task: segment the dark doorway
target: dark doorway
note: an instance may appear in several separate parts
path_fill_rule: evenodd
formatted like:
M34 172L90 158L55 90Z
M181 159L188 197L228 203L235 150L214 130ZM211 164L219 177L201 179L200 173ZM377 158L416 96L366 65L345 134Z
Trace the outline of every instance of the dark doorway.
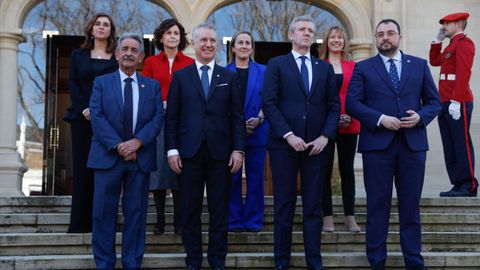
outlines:
M74 49L79 48L84 39L82 36L70 36L56 35L47 37L46 69L45 101L43 166L42 189L42 195L71 195L72 177L71 137L69 124L63 121L62 118L67 109L70 105L70 100L68 88L68 70L70 54ZM146 57L155 53L153 44L148 39L144 39ZM142 66L139 71L144 67Z

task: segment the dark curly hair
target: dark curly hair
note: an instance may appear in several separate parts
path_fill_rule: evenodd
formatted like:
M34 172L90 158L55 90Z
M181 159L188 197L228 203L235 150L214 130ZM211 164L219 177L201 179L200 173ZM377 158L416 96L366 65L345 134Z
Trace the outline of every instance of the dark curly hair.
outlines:
M105 17L109 19L111 31L110 29L110 35L108 38L108 42L106 52L110 53L114 52L117 43L115 30L116 30L114 22L108 14L101 12L96 14L95 14L91 20L87 22L84 29L84 33L85 39L82 45L80 46L83 48L90 49L90 50L94 48L94 40L92 37L92 30L94 25L98 18L103 17Z
M185 28L175 19L167 19L163 21L162 21L158 27L154 30L154 44L157 49L161 51L164 51L164 46L162 42L161 43L161 39L164 33L173 26L175 26L175 25L179 28L180 32L180 42L178 48L179 51L183 51L189 44L187 39L186 36Z

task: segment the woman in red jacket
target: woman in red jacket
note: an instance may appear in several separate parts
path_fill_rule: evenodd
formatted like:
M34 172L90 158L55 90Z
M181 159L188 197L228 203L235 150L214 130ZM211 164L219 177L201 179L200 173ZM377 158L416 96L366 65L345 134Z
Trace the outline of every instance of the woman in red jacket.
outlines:
M320 50L320 58L330 62L334 68L336 78L339 92L341 107L341 112L338 131L335 139L338 157L338 161L341 179L342 196L344 208L345 220L345 224L350 231L359 233L360 229L355 220L354 216L355 186L354 167L353 167L358 135L360 131L360 123L345 113L345 101L349 82L356 62L346 60L349 53L344 29L339 26L332 26L325 35L323 44ZM334 232L334 226L332 212L331 183L330 179L332 174L334 157L332 153L330 168L324 188L323 201L323 232Z
M194 63L193 59L184 55L182 52L188 45L184 27L176 19L168 19L161 22L154 32L154 43L157 49L160 51L158 55L148 57L145 61L143 75L155 79L160 83L162 94L162 100L166 109L168 92L173 73L178 70ZM154 200L157 212L157 219L153 234L160 234L164 233L165 219L164 211L165 205L166 190L171 189L174 202L174 230L176 234L180 233L179 195L177 186L177 175L169 168L164 149L164 134L163 128L157 138L157 171L151 173L150 180L150 190L154 195Z

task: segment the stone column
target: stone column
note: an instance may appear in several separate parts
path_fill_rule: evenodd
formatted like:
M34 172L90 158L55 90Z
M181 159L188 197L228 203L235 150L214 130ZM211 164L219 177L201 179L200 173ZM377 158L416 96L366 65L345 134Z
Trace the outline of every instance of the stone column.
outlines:
M0 196L23 196L22 189L22 178L26 168L22 163L16 150L17 107L17 62L18 44L25 39L20 33L4 32L0 32L0 123L2 131L0 133Z
M360 42L355 42L357 41L352 40L350 44L350 52L353 60L357 62L364 59L369 58L372 54L373 41L369 43L364 41Z

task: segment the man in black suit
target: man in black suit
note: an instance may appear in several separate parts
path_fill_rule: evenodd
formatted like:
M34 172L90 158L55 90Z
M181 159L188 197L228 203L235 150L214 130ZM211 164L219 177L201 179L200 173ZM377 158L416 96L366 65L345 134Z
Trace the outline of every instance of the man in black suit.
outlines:
M192 30L193 45L196 59L194 64L178 71L174 74L169 91L165 130L165 143L170 167L179 175L179 186L181 194L181 221L182 241L187 254L186 263L188 269L200 269L202 261L201 215L205 182L206 183L208 207L210 216L209 229L208 261L212 269L224 269L227 246L228 209L231 175L239 170L243 162L243 156L245 136L242 95L235 82L235 74L215 64L214 59L217 47L216 31L212 25L200 24Z
M301 16L293 19L290 25L288 35L292 43L292 52L286 55L272 58L268 63L264 81L263 98L263 110L271 125L268 147L269 151L273 182L274 200L274 257L276 269L287 269L290 261L293 219L295 210L296 198L296 182L298 171L301 176L301 190L303 206L303 229L306 263L308 269L323 269L320 251L322 220L322 190L331 151L339 120L339 97L334 78L334 71L331 65L310 55L310 48L314 38L315 26L311 17L307 16Z

